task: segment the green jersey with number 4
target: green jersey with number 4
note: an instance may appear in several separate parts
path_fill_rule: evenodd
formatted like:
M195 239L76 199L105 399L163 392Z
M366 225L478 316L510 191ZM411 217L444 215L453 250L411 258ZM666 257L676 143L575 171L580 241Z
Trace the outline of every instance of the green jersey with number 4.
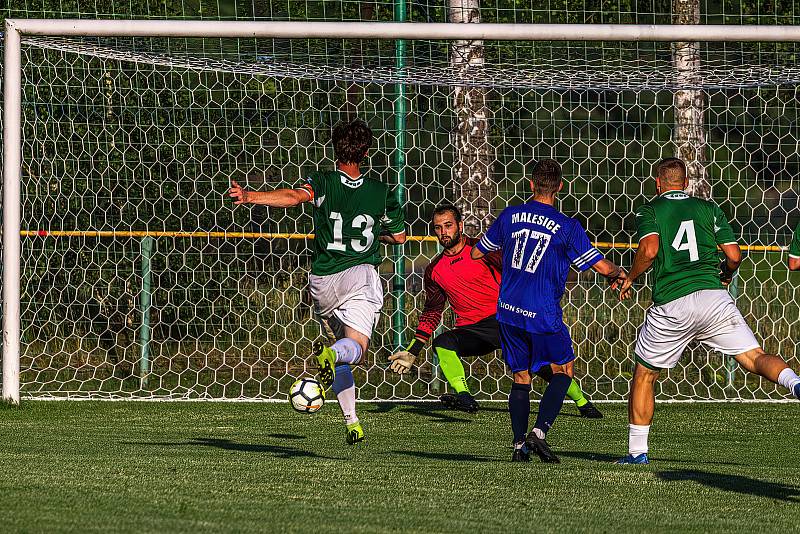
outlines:
M789 257L795 259L800 259L800 222L795 229L792 241L789 247Z
M379 265L382 259L379 249L380 242L378 238L382 230L395 234L404 232L404 215L395 196L386 184L374 179L362 177L352 179L342 172L335 170L310 174L298 188L309 193L315 208L313 215L315 237L313 246L312 273L316 275L330 275L360 264Z
M723 289L719 274L720 258L717 245L736 243L735 237L727 219L721 209L712 202L689 196L682 191L669 191L638 209L636 215L638 239L655 234L659 236L659 250L653 266L654 279L653 304L660 305L700 290L709 289Z

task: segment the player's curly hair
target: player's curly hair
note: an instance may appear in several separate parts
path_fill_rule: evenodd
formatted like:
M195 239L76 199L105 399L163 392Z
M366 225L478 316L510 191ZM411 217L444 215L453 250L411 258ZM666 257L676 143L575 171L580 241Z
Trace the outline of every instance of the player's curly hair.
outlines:
M332 138L335 156L337 161L341 163L350 164L354 163L359 164L363 161L366 156L367 150L371 147L374 138L373 133L367 123L359 119L355 119L349 122L341 122L334 127L332 134Z
M555 194L560 188L562 181L562 170L560 164L556 161L552 159L544 159L536 162L533 166L532 173L533 192L536 195L546 196Z
M656 175L664 182L671 184L681 184L687 178L687 168L685 163L678 158L670 157L661 160L656 166Z
M443 203L435 208L433 212L433 216L441 215L448 212L452 213L456 223L460 223L462 220L462 214L459 208L454 205L450 203Z

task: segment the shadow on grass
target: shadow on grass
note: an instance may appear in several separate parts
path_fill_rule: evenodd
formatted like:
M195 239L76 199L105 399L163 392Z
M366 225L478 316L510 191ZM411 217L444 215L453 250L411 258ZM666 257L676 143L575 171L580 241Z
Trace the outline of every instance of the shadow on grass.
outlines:
M204 446L240 452L265 453L270 454L278 458L286 459L297 458L319 458L337 460L342 458L319 455L311 451L278 445L237 443L227 439L207 438L194 438L189 441L183 442L122 442L125 444L131 445L172 446L176 447L195 446Z
M619 459L622 455L616 454L618 455L611 454L590 452L578 451L565 451L559 450L556 445L554 451L557 455L571 458L608 463L612 463Z
M306 436L294 434L277 433L273 433L268 435L269 437L278 439L299 440L306 439Z
M459 411L446 408L440 403L432 403L408 401L410 402L381 402L373 403L371 409L372 413L386 413L399 410L416 415L422 415L434 418L440 422L469 422L470 420L462 418L475 414L468 414ZM489 403L485 402L480 404L480 408L478 413L483 412L508 413L507 405L503 403ZM558 417L582 418L580 414L561 411ZM531 416L534 417L539 413L534 409L536 405L532 405Z
M489 462L494 460L493 458L464 454L441 453L418 451L399 451L391 451L392 454L402 455L425 459L433 460L477 462Z
M426 403L375 403L375 408L371 411L374 413L385 413L390 412L396 409L402 409L403 412L427 417L434 422L447 423L469 423L473 420L465 418L470 416L462 412L447 409L438 404Z
M625 455L623 454L613 454L582 451L565 451L559 450L556 445L554 451L557 455L576 459L601 462L602 463L614 463ZM682 464L691 464L695 465L699 464L708 465L733 466L741 466L742 464L731 462L720 462L692 460L680 460L671 458L651 457L651 461L656 462L664 462ZM624 466L623 469L640 469L641 467Z
M691 481L712 488L742 494L769 498L789 502L800 502L800 487L791 485L764 481L744 476L716 473L712 473L696 470L673 470L657 472L656 475L659 479L670 482Z

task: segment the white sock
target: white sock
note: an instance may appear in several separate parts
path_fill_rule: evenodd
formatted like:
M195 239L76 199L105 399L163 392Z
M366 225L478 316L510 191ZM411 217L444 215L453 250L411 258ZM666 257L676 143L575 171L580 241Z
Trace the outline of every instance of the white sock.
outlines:
M648 438L650 427L650 425L639 425L629 424L629 454L636 456L648 452Z
M794 389L796 385L800 383L800 377L793 371L789 368L785 368L779 375L777 380L779 384L787 388L790 392L794 393Z
M345 424L349 425L358 422L359 420L356 414L356 390L355 386L350 386L352 387L343 390L337 394L339 405L345 420Z
M535 428L532 430L536 436L540 439L545 439L546 435L546 434L543 430L538 428Z
M331 347L336 353L336 363L358 364L361 359L362 355L361 346L353 339L345 337L335 342Z

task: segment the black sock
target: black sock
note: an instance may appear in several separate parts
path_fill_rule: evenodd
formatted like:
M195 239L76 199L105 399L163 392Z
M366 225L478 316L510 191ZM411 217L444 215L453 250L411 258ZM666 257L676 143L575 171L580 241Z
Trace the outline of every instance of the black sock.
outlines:
M545 365L538 371L535 374L544 380L544 381L549 383L554 375L552 369L549 365Z
M539 429L546 434L553 424L562 407L566 393L572 381L568 375L561 373L556 373L546 388L539 406L538 415L534 427Z
M528 428L530 411L530 398L531 384L525 384L513 383L508 402L512 428L515 443L524 440Z

